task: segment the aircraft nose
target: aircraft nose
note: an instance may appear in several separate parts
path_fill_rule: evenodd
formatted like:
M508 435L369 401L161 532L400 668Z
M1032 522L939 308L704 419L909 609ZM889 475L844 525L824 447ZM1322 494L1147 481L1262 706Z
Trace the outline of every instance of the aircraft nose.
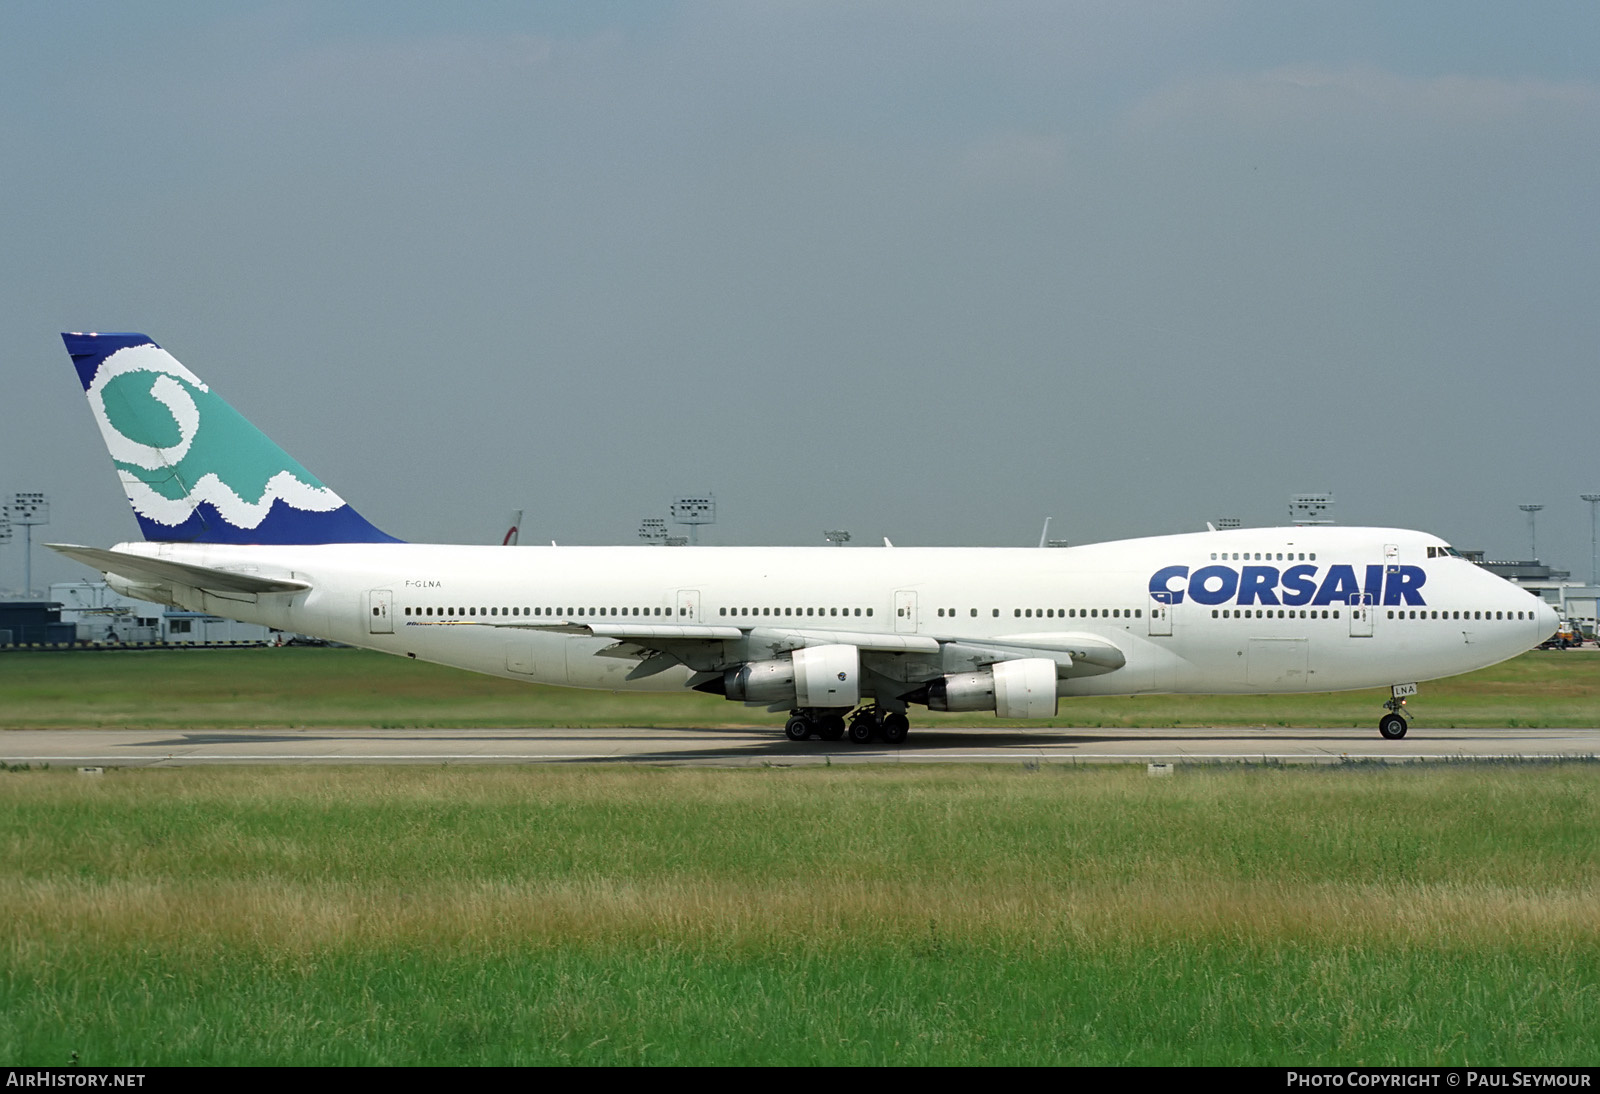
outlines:
M1555 631L1560 621L1560 617L1556 609L1550 605L1541 603L1537 616L1541 641Z

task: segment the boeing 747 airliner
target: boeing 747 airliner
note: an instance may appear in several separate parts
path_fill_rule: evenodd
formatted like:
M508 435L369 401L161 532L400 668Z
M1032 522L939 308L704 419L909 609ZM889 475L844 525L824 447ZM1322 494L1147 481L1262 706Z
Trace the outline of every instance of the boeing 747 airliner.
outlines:
M990 711L1006 719L1053 719L1062 697L1151 693L1288 693L1390 687L1379 731L1392 740L1407 733L1404 702L1420 682L1487 666L1529 649L1553 632L1557 614L1542 601L1465 560L1439 538L1413 530L1343 527L1290 527L1211 531L1057 549L432 546L403 542L377 529L147 336L132 333L67 334L63 337L146 541L112 547L51 546L105 574L112 588L133 597L513 679L596 689L699 690L788 715L789 737L903 742L912 703L943 711Z

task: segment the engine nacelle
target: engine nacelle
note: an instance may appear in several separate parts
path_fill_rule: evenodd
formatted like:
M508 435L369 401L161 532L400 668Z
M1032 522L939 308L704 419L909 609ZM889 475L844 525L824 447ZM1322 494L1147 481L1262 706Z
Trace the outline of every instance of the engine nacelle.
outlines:
M855 707L860 700L860 650L854 645L837 644L832 645L805 647L794 651L792 655L797 707L804 708Z
M791 703L800 708L854 707L860 699L859 649L851 644L797 648L789 658L747 663L724 673L722 680L703 685L699 690L719 690L730 700L748 702Z
M996 663L983 671L948 675L928 684L926 704L930 709L944 711L994 710L998 717L1023 719L1052 717L1057 713L1056 662L1045 658L1026 658Z
M747 663L724 673L722 691L728 699L733 701L774 703L791 701L795 694L795 671L793 663L786 659Z
M951 712L994 710L996 706L994 676L989 670L948 675L928 684L926 704L931 710Z

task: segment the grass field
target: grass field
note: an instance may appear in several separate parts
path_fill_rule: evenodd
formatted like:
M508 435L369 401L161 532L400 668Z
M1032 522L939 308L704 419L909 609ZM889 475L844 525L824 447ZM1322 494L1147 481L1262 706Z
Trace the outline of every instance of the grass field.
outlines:
M1140 768L675 770L567 768L223 769L0 773L0 1058L13 1065L84 1064L976 1063L1209 1064L1593 1064L1600 1056L1600 765L1192 769L1152 780Z
M608 693L530 685L357 650L288 648L145 652L0 654L0 728L143 728L352 727L411 728L590 726L724 726L778 723L779 717L700 693L656 694ZM1600 723L1600 654L1549 651L1534 652L1479 672L1426 684L1412 706L1424 725L1443 727L1589 727ZM1375 725L1386 690L1293 696L1161 696L1063 700L1055 725L1096 727L1158 727L1224 725L1339 727ZM1037 722L1002 722L986 714L938 714L917 708L913 724L974 726L1043 725Z

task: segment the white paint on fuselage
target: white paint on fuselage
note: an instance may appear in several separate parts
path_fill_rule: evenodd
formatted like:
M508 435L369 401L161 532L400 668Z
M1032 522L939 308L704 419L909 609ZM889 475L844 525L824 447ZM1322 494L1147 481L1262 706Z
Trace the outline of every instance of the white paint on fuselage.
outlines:
M234 599L178 588L181 606L395 654L515 679L603 689L678 690L688 675L680 668L632 682L623 679L635 661L594 655L615 640L516 627L556 623L686 623L924 635L936 638L1026 641L1053 634L1095 635L1122 649L1127 664L1109 673L1060 680L1060 695L1331 691L1434 679L1494 664L1538 644L1555 628L1555 612L1535 597L1458 557L1427 555L1444 541L1420 532L1359 528L1267 528L1186 534L1063 548L972 548L504 547L404 544L271 546L129 543L115 550L200 565L306 580L311 591ZM1171 607L1171 635L1151 634L1151 575L1167 566L1245 565L1252 556L1312 555L1321 574L1334 564L1417 566L1426 574L1418 604L1374 605L1372 637L1352 637L1348 605L1273 605L1199 604L1189 597ZM370 594L391 593L393 634L372 633ZM846 611L849 615L747 615L746 611ZM497 610L487 620L461 613L467 608ZM896 617L911 598L915 613Z

